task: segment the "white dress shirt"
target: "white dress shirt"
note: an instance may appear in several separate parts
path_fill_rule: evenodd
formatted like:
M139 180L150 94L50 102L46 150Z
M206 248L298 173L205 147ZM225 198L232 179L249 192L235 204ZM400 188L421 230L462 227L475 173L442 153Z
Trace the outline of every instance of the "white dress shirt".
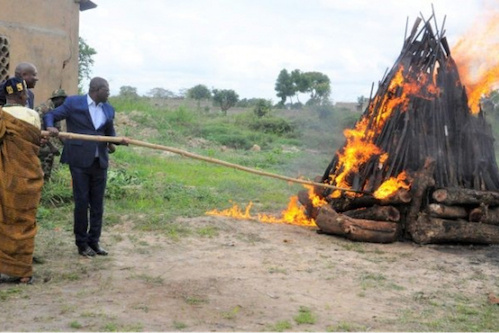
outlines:
M105 123L105 116L102 107L102 103L96 104L94 100L88 95L87 94L87 99L89 111L93 124L95 129L97 129ZM96 149L95 158L99 157L98 147L97 145Z

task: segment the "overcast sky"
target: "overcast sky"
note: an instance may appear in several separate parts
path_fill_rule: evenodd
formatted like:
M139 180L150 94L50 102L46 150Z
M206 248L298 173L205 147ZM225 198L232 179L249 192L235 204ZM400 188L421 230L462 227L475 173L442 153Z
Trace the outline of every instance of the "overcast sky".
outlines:
M410 28L420 13L427 19L431 14L433 4L439 26L445 21L446 36L451 47L471 26L485 7L499 9L498 0L260 0L93 0L99 7L80 13L80 36L97 51L91 76L105 77L110 83L112 94L118 94L120 86L133 86L142 96L155 87L167 89L175 93L202 83L211 89L233 89L242 98L266 98L278 102L274 88L278 74L282 69L320 72L330 77L333 101L356 101L360 95L369 96L373 81L376 85L387 68L391 68L401 50L408 18Z

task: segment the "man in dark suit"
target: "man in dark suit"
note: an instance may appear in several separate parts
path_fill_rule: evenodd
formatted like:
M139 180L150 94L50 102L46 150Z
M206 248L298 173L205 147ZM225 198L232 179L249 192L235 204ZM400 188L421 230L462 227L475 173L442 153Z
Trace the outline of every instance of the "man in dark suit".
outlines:
M73 186L73 195L75 203L74 212L74 227L75 241L80 255L86 256L107 255L107 251L100 246L99 242L101 234L103 212L104 196L107 178L108 158L108 143L104 142L67 139L64 144L60 162L69 164ZM108 102L109 92L109 84L104 78L94 77L90 82L88 94L83 96L68 96L62 105L45 114L44 121L47 131L54 136L58 136L58 129L54 126L55 122L65 119L68 132L88 135L115 136L114 122L115 110ZM123 144L127 144L125 138Z

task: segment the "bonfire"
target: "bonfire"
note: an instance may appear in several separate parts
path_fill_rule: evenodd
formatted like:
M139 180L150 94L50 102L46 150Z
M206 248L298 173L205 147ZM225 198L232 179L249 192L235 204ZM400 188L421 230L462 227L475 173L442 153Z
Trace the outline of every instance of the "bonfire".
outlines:
M314 219L321 232L343 236L353 240L385 243L408 239L420 243L441 243L445 242L499 244L499 171L496 161L493 135L479 104L469 105L467 91L460 78L458 67L450 52L443 25L439 29L434 15L427 20L421 17L416 20L404 43L400 54L393 66L380 81L377 91L354 127L344 131L346 142L336 153L322 176L318 176L316 180L346 190L336 190L317 186L311 191L300 192L298 196L309 217Z

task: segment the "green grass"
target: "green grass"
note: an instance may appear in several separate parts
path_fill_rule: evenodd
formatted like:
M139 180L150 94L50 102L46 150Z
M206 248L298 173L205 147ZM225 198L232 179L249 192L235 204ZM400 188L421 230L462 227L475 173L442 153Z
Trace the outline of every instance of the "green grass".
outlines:
M241 308L239 305L236 306L227 311L223 311L221 314L222 318L229 320L235 320Z
M145 274L139 274L137 275L133 275L132 278L140 280L150 285L163 285L164 283L164 278L160 276L152 276Z
M250 173L225 166L175 154L167 154L163 151L134 146L118 148L111 158L112 164L108 173L105 216L107 225L121 224L121 216L128 214L147 214L147 219L133 219L136 228L147 231L160 230L174 239L193 232L173 222L178 217L191 217L202 216L209 210L230 208L234 203L244 207L253 201L252 214L263 213L278 214L286 208L290 197L303 189L301 185ZM320 159L320 165L313 174L305 174L314 163L302 149L305 143L300 141L299 137L293 138L277 133L255 132L247 129L254 116L251 111L225 116L205 112L182 104L172 108L162 105L156 105L146 98L133 99L113 98L111 101L118 111L146 130L125 125L120 129L117 125L118 134L122 130L128 131L126 135L141 140L145 135L148 142L183 150L204 157L284 176L312 178L321 173L328 162L326 156L332 156L332 152L324 153ZM71 230L72 192L70 175L67 166L61 165L54 171L53 181L45 185L38 216L41 227L51 230ZM310 124L310 115L303 114L307 121L291 120L300 133L300 125ZM192 138L202 138L208 144L192 147L188 144ZM260 145L262 150L256 153L247 149L254 144ZM298 146L292 150L282 149L291 143ZM229 146L229 150L221 149L222 145ZM272 116L279 118L279 112Z
M178 331L178 330L182 330L188 327L187 324L186 324L182 322L174 321L173 324L173 328Z
M185 297L184 298L185 302L190 305L197 305L209 303L207 299L195 296L187 296Z
M438 301L430 308L426 307L421 310L406 309L400 313L399 321L403 324L407 331L430 331L453 332L467 331L470 332L484 332L497 331L499 328L499 324L497 320L499 317L499 309L497 305L476 303L471 300L467 303L455 302L451 299L448 301Z
M299 310L299 312L294 318L295 322L299 325L308 324L315 324L316 320L316 318L309 308L302 306L301 306Z
M72 321L69 326L70 328L75 329L79 329L83 327L83 325L77 321Z
M289 330L292 328L292 324L288 321L287 320L283 321L280 321L274 324L269 326L267 330L269 331L278 332L284 332Z
M17 286L6 289L4 289L0 290L0 302L7 300L7 299L21 295L23 291L22 290L20 287Z
M353 323L342 321L337 324L328 326L326 329L327 332L351 332L368 331L367 327L365 325L361 325Z

